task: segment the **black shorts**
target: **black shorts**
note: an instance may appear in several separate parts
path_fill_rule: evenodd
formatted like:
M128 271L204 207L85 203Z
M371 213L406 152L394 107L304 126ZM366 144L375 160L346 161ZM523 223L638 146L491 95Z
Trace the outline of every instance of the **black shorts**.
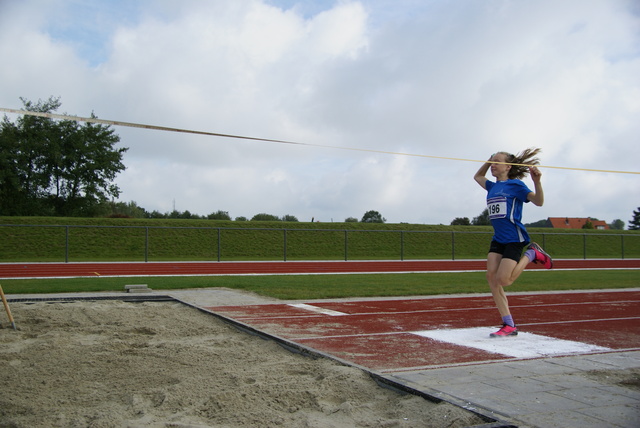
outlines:
M504 244L498 242L494 240L492 240L489 251L491 253L496 253L500 254L505 258L511 259L518 262L522 256L522 252L525 247L530 243L528 242L515 242Z

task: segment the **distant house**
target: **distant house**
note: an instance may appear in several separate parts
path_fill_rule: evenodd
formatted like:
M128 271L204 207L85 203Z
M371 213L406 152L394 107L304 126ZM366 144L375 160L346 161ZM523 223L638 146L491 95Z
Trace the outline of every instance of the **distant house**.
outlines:
M601 230L605 230L609 229L609 225L605 221L588 218L551 217L547 219L547 227L555 228L568 229L582 229L586 223L590 221L593 225L595 229Z

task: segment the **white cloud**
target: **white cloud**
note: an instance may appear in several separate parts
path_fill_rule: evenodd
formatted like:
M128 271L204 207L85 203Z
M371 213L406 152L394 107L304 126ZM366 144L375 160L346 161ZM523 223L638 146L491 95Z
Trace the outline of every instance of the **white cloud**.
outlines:
M640 101L638 12L629 1L491 1L434 2L381 0L320 2L273 0L204 1L120 1L108 6L74 1L27 0L0 3L0 55L7 66L0 68L0 107L20 107L18 96L33 100L61 95L62 111L80 115L95 113L102 118L325 145L481 160L498 150L518 151L530 146L543 147L543 165L637 171ZM483 192L471 179L479 164L474 163L118 128L124 146L130 147L124 159L127 170L116 179L125 201L133 200L148 210L171 211L175 199L177 209L203 215L220 210L248 218L260 212L337 221L375 209L391 222L449 223L454 217L474 217L484 209ZM609 221L627 218L640 203L638 176L545 169L543 178L548 201L543 208L526 207L527 222L551 216L593 216Z

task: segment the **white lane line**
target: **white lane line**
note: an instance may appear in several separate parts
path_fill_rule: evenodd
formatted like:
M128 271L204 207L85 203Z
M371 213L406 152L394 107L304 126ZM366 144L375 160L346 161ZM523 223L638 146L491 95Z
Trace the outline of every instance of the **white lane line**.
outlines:
M517 358L535 358L559 355L578 354L596 352L611 351L610 348L593 345L585 343L566 340L524 332L520 332L517 336L502 338L490 338L489 333L493 332L496 328L479 327L475 328L435 330L412 332L414 334L439 341L482 350L493 353L505 355Z
M540 325L560 324L577 323L603 322L614 321L627 321L640 319L640 317L622 317L618 318L610 318L592 319L576 320L548 321L535 323L523 323L518 325L521 325L531 326Z
M486 306L471 307L451 308L425 309L394 311L391 312L387 311L361 312L350 314L359 316L370 315L396 315L419 314L424 314L442 312L447 312L462 311L466 312L471 311L495 310L495 306L493 302L488 302ZM635 303L638 301L611 301L609 302L588 302L566 303L536 304L519 304L511 304L510 308L529 308L559 306L603 305L616 304ZM570 321L561 321L564 322L572 322Z
M311 305L305 304L287 304L290 306L302 309L321 314L333 316L339 316L348 315L348 314L341 312L331 310Z

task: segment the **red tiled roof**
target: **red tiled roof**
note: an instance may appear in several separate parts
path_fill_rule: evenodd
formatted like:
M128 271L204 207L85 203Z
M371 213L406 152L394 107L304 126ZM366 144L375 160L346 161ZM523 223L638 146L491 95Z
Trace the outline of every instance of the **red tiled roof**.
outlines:
M558 217L553 218L549 216L548 221L549 225L554 228L577 229L582 229L585 224L590 220L595 229L609 229L608 224L604 221L600 220L596 220L588 218L580 218Z

